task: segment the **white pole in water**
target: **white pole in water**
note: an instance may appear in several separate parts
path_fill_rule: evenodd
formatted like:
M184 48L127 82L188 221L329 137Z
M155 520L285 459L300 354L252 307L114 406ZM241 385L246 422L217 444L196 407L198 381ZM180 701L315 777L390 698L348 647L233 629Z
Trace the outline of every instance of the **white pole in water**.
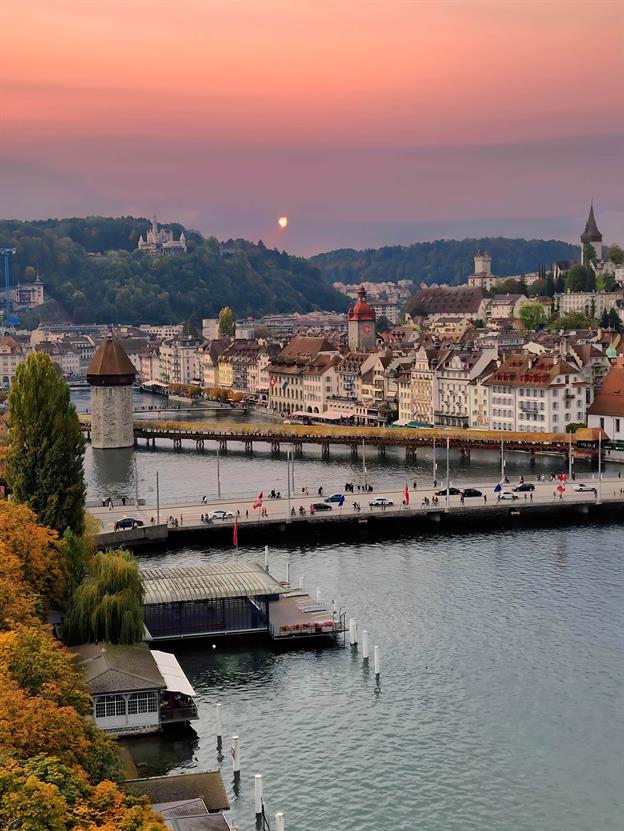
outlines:
M357 643L357 623L356 619L352 618L349 621L349 631L350 645L354 647Z
M275 814L275 827L276 831L285 831L284 816L283 812L279 812Z
M335 599L333 599L332 602L332 613L335 615L337 611L337 608Z
M133 458L134 464L134 473L135 495L135 504L138 509L139 504L138 481L138 474L137 467L136 454Z
M290 456L291 452L289 448L287 451L287 496L288 502L287 511L288 509L287 522L290 523L291 521L291 484L290 461Z
M221 703L217 703L215 708L216 710L216 724L217 744L217 748L221 750L222 744L222 737L223 733L222 726L222 714L221 710L222 706Z
M299 582L299 589L301 590L303 589L304 579L303 575L300 575Z
M269 568L268 557L269 549L268 545L265 545L264 552L264 563L265 571L267 571L268 573Z
M363 630L362 635L362 657L364 661L368 661L369 657L369 649L368 632L365 630Z
M262 814L263 783L262 774L255 774L254 781L254 787L255 809L256 821L258 824Z
M290 569L289 554L287 555L286 568L286 583L289 587L290 583L290 577L289 573Z
M379 646L375 645L374 648L374 672L376 677L378 678L380 674L380 663L379 650Z
M240 777L240 764L239 741L239 736L232 736L231 755L232 753L232 768L235 780Z
M321 602L321 591L320 587L317 587L316 596L316 602L319 603Z

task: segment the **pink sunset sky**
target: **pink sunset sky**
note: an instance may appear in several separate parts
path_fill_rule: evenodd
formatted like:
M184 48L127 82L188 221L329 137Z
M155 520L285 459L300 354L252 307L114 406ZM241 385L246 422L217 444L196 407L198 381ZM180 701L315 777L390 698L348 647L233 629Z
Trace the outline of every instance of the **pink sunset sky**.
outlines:
M23 218L95 214L153 214L223 238L242 236L305 254L337 247L362 247L438 238L492 235L578 238L592 198L605 240L624 242L624 109L622 105L624 3L619 0L491 0L454 2L419 0L133 0L10 0L3 7L0 155L0 216ZM276 218L288 214L289 228L278 236Z

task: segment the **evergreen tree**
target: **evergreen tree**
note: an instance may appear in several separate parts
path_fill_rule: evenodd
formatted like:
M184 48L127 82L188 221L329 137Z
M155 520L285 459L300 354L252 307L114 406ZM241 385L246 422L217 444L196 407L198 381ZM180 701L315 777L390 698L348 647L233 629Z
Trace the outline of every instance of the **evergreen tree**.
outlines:
M37 515L40 522L62 533L68 528L80 535L84 527L85 488L83 469L84 441L74 406L70 401L69 389L47 354L36 352L18 367L9 394L8 424L9 428L9 445L7 461L7 480L16 501L27 504Z
M91 641L132 644L143 638L143 588L141 576L135 559L127 550L119 549L105 553L97 553L88 564L85 577L72 596L64 623L65 642L72 643Z

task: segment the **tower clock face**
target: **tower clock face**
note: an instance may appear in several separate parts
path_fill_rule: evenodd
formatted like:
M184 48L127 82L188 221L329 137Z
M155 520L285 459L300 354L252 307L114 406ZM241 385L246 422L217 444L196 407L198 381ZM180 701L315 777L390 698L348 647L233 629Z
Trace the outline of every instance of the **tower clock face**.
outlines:
M371 329L371 328L369 325L365 325L363 328L363 332L366 334L370 333Z

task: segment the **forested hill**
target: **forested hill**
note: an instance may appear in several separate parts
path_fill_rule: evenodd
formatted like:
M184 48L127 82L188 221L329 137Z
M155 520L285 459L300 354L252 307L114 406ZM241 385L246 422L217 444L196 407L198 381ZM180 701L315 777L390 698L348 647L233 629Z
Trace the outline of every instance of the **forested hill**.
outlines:
M17 221L0 221L0 247L16 247L12 268L12 282L33 280L38 270L46 286L47 297L58 301L74 322L164 323L215 316L223 306L230 305L237 317L311 310L344 310L348 302L323 280L318 269L307 260L242 240L234 241L234 255L222 256L219 242L213 237L205 238L176 224L164 226L173 229L175 238L184 230L188 247L187 255L160 257L137 251L139 235L145 235L150 223L147 219L128 217L116 218L89 217L85 218L25 222Z
M351 249L340 249L310 257L310 262L319 267L324 277L330 284L336 281L351 283L363 280L372 282L393 281L405 279L416 282L457 284L463 282L474 270L474 255L477 250L490 252L492 259L492 272L499 277L535 271L543 264L548 268L557 260L572 259L579 256L578 246L555 240L533 240L498 238L482 238L459 240L439 240L404 246L392 246L358 251Z

